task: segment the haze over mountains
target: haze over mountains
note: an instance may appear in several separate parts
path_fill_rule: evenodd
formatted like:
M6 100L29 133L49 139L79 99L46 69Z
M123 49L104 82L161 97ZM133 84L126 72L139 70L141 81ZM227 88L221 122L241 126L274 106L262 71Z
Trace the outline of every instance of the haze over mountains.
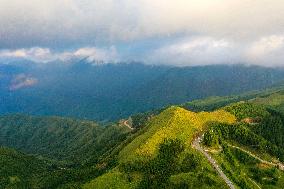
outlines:
M4 114L11 113L23 113L35 115L56 115L81 118L86 118L101 121L108 121L130 116L133 114L159 108L173 104L177 104L210 96L220 96L236 94L247 91L263 89L269 87L280 84L284 81L284 69L268 68L255 66L235 65L219 65L188 67L154 66L137 63L123 63L109 64L101 63L91 64L85 59L68 63L56 62L43 64L39 64L28 61L17 61L6 64L0 64L0 74L1 78L0 91L0 98L3 103L0 104L0 113Z

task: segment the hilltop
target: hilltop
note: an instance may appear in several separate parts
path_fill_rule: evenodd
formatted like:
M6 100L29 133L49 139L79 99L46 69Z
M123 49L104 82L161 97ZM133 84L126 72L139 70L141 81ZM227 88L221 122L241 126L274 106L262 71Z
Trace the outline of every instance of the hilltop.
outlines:
M206 123L217 122L231 124L235 122L236 120L234 116L222 110L218 110L213 112L203 112L197 113L191 112L179 107L170 107L151 119L142 134L137 137L130 143L124 147L118 156L118 166L105 175L99 177L84 187L87 188L106 188L110 186L109 183L113 181L118 183L127 188L128 187L134 185L138 187L150 187L154 187L163 184L162 180L168 181L171 176L174 176L168 184L172 186L178 184L177 180L188 178L199 180L193 173L198 170L197 163L203 169L207 168L209 173L201 171L199 176L205 179L209 179L208 184L212 182L217 188L222 186L222 180L218 178L206 160L191 148L191 143L194 137L201 131L206 129ZM156 172L152 172L153 176L158 178L151 179L146 166L150 166L149 169L168 169L166 163L175 163L175 170L163 170L167 175L163 175L168 178L163 178L163 176ZM196 164L196 167L183 167L186 162L192 160L197 162L187 162L190 163ZM184 172L178 169L179 165L183 169L187 169L191 172L186 175L182 174ZM162 147L169 148L165 151L162 151ZM153 163L158 165L156 168L152 167ZM130 182L129 182L124 178L132 178ZM166 158L163 153L168 153ZM186 159L190 156L190 160ZM207 186L205 182L203 186ZM201 161L198 160L200 157Z

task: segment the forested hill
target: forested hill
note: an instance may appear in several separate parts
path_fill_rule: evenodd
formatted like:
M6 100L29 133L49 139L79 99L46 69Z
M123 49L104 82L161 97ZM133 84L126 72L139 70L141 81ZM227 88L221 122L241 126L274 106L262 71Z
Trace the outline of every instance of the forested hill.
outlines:
M16 151L12 149L0 147L0 188L9 188L13 189L20 188L37 188L44 187L40 185L40 177L48 172L48 170L52 170L52 165L48 163L43 160L40 160L32 156L21 153Z
M238 94L252 90L257 90L276 85L284 80L284 70L252 66L233 65L229 66L225 65L188 67L177 68L179 67L156 66L133 63L129 63L94 65L87 63L83 61L72 63L63 63L57 62L46 64L36 64L29 62L22 62L6 64L0 64L0 102L5 102L0 104L0 113L23 113L35 115L53 115L92 119L99 121L117 120L139 112L143 112L165 106L171 104L178 104L197 99L213 96L220 96Z
M224 178L220 176L212 166L214 164L226 177L230 183L237 188L284 188L283 170L284 154L284 114L279 107L284 105L283 96L283 90L274 90L258 93L258 95L242 101L231 103L227 101L233 98L212 100L199 101L197 105L216 105L218 100L221 104L228 103L210 112L192 112L179 107L170 107L157 114L152 115L147 113L146 125L135 138L119 151L117 158L117 166L105 174L92 180L84 185L85 189L97 188L101 189L108 188L227 188ZM269 99L274 99L273 104Z
M282 87L235 96L223 97L213 97L163 109L134 115L129 119L103 127L92 121L55 117L39 117L19 115L0 116L0 146L7 146L16 150L1 148L0 153L0 186L4 188L48 188L52 189L63 188L107 189L114 188L156 188L227 188L226 183L203 153L207 153L226 176L238 188L284 188L284 173L281 168L284 164L284 98L284 91ZM204 134L203 140L197 139ZM28 170L30 174L26 174L24 170Z
M126 127L119 126L115 124L107 126L101 126L96 123L91 121L77 120L68 118L52 117L36 117L17 114L16 115L2 116L0 118L0 145L14 148L23 152L40 156L58 161L75 164L81 164L90 159L95 161L103 154L125 138L130 129Z

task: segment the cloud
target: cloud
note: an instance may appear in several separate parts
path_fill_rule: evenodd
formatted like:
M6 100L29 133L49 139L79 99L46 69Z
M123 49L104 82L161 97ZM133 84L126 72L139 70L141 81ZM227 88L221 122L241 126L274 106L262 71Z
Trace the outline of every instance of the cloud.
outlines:
M156 49L147 56L144 60L146 62L156 64L164 64L180 66L210 65L213 64L239 64L237 63L252 65L258 65L268 67L284 67L284 35L271 35L269 36L265 36L250 42L245 43L234 40L221 39L203 36L201 37L195 37L187 38L168 44Z
M67 50L60 52L52 51L48 48L47 48L33 47L35 48L8 50L1 50L0 53L0 58L21 58L30 60L36 62L42 63L46 63L58 60L66 61L67 62L73 59L81 59L85 58L90 62L96 61L111 62L116 62L120 60L117 52L115 47L111 47L107 49L92 47L88 47L80 48L75 50L71 50L67 51Z
M270 35L272 36L263 37L257 41L256 41L250 45L246 53L247 59L247 61L253 63L251 64L256 64L264 66L279 66L283 67L284 65L284 35Z
M0 57L15 58L22 58L31 60L35 61L48 62L56 59L56 58L50 51L50 49L46 48L32 47L34 48L25 49L7 50L1 50L0 53Z
M0 59L4 58L22 58L40 63L46 63L60 60L67 63L74 60L85 59L90 63L99 62L111 63L135 61L143 62L147 64L158 64L180 66L213 65L211 64L237 64L239 63L251 65L257 65L269 67L284 67L284 35L271 35L257 39L254 41L246 43L241 43L234 40L230 40L223 38L215 38L207 36L197 36L180 38L163 43L150 43L151 48L147 49L147 45L142 47L143 50L139 50L139 45L130 47L130 52L125 53L124 51L113 46L106 48L90 47L84 47L72 50L57 51L46 48L35 47L31 48L13 49L0 50Z
M195 34L219 38L246 40L254 40L260 37L284 32L284 4L282 0L275 0L271 1L267 0L213 0L138 0L134 1L128 0L41 0L42 1L34 0L25 1L19 0L0 0L0 43L2 48L15 48L39 46L56 47L62 47L71 46L75 44L81 46L96 46L99 44L112 44L121 41L127 42L131 41L160 36L164 37L179 34L183 34L188 35Z
M224 39L216 39L209 37L200 37L196 38L191 38L182 40L173 44L167 45L163 47L157 49L147 57L147 62L184 66L204 65L213 64L220 64L237 63L240 59L241 55L237 52L238 50L236 45Z
M247 51L247 55L248 61L252 62L253 63L265 66L284 66L284 35L272 35L270 36L264 37L257 41L251 44L251 45Z
M55 59L55 57L48 48L44 48L34 47L35 48L25 49L7 50L1 50L0 53L0 57L15 58L22 58L31 60L36 61L46 62L51 61Z
M87 57L87 60L91 62L93 61L100 60L106 62L115 62L119 60L119 56L117 52L115 47L111 46L108 50L91 47L83 48L81 48L77 50L72 53L71 52L71 56L80 57L85 58L83 57Z
M284 23L284 4L283 0L190 0L104 0L30 0L26 1L18 0L0 0L0 50L0 57L19 57L41 62L49 62L57 59L68 60L75 57L88 57L89 61L98 60L110 61L127 60L133 59L147 62L180 65L199 65L225 63L234 63L245 62L249 64L255 64L269 66L283 66L284 58L282 54L283 49ZM150 41L156 41L153 46L144 44Z

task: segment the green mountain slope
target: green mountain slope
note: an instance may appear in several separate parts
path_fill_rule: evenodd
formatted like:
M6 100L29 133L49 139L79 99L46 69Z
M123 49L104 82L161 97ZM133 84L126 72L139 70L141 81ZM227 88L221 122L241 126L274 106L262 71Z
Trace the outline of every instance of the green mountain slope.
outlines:
M253 99L250 101L257 104L261 104L266 106L267 107L280 111L280 112L284 112L284 90L279 90L281 91L278 91L269 95L269 96L262 97L258 97L254 99Z
M189 183L195 187L207 187L211 185L214 188L227 187L217 175L203 156L191 148L191 143L195 135L205 129L207 123L218 121L222 123L234 123L236 119L233 115L222 110L209 113L207 112L194 113L178 107L170 107L152 119L146 127L144 132L137 137L120 152L118 158L118 166L106 174L92 181L84 186L86 188L107 188L111 187L116 188L156 188L160 185L163 187L176 187L190 179L195 182ZM202 186L198 181L199 179L205 179Z
M280 169L284 160L284 117L280 107L283 102L283 88L275 88L270 90L254 92L242 95L229 97L215 97L187 103L181 106L198 111L196 113L177 107L171 107L162 111L150 112L134 116L136 123L140 129L137 136L120 149L117 158L117 165L107 173L85 184L83 188L87 189L92 188L211 188L228 187L204 155L192 147L193 140L205 133L202 145L215 160L220 168L237 188L284 188L284 172ZM139 121L147 125L139 127ZM211 112L205 112L201 110L214 110Z
M228 111L235 115L239 121L233 124L221 124L217 123L210 125L209 130L205 133L203 142L212 155L219 163L226 174L241 188L284 188L283 170L284 152L283 138L284 134L284 115L280 112L275 111L258 104L243 102L223 107Z
M125 138L130 129L126 127L112 125L104 127L100 126L94 122L90 121L83 121L66 118L54 117L37 117L21 115L12 115L8 116L0 116L0 145L11 147L24 152L57 160L81 164L85 161L91 158L95 161L99 157L118 143Z
M178 107L170 107L157 116L152 119L148 126L147 132L146 132L138 137L130 144L123 149L120 154L120 160L131 159L132 156L136 157L140 157L142 156L146 158L153 156L158 149L158 146L166 139L178 139L183 141L189 147L194 135L203 129L206 123L215 121L226 122L231 123L235 121L235 117L223 111L218 111L210 113L204 112L196 113L188 111Z
M37 188L41 186L38 179L42 174L48 170L51 170L51 165L44 161L36 158L16 151L11 149L7 148L0 147L0 188Z
M20 115L0 116L0 145L8 146L27 153L37 155L31 156L7 148L1 151L4 177L1 181L4 188L23 188L22 186L30 188L92 188L205 188L228 188L224 178L220 176L204 152L210 156L230 181L238 188L284 188L284 173L282 169L284 158L284 113L281 108L283 104L283 87L262 91L258 91L236 96L224 97L213 97L184 104L147 112L131 116L127 123L135 129L128 128L123 122L103 127L91 121L54 117L37 117ZM24 171L26 167L31 174L27 175ZM200 149L195 146L198 142ZM31 161L30 166L25 163Z

